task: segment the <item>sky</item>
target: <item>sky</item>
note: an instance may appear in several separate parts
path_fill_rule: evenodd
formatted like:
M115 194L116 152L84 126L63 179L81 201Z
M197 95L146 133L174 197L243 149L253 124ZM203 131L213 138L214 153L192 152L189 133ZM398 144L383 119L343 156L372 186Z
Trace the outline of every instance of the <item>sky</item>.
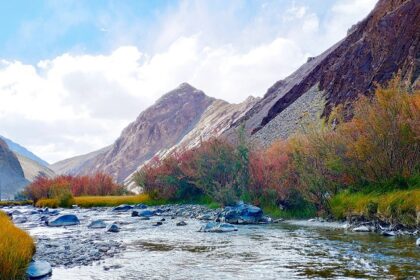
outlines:
M0 134L24 146L50 163L99 149L112 143L120 135L121 130L161 96L183 82L187 82L211 96L235 103L241 102L250 95L262 96L271 85L292 73L310 57L318 55L343 38L350 27L365 17L374 7L376 0L304 0L297 1L231 0L167 0L92 0L88 1L68 0L43 1L16 0L2 1L0 12Z

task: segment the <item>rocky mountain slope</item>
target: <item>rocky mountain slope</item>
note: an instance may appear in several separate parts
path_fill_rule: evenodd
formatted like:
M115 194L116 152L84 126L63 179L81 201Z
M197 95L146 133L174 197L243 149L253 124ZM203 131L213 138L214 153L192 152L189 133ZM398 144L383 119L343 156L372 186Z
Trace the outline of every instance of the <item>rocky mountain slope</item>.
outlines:
M96 172L105 172L110 174L121 183L132 175L142 164L156 156L163 157L173 152L190 148L209 138L219 136L244 114L258 99L251 97L239 104L234 104L208 97L201 91L184 82L177 88L166 94L153 105L140 114L136 120L123 130L120 137L111 146L90 154L77 157L59 162L52 165L52 169L59 174L92 174Z
M9 148L11 150L16 154L22 155L23 156L36 162L41 165L48 167L49 165L49 163L39 157L24 147L5 137L0 135L0 140L1 138L4 142L5 141Z
M55 176L55 172L49 168L43 165L38 162L17 153L15 153L23 170L24 174L24 177L31 182L37 177L45 177L52 178Z
M109 146L93 152L83 155L81 155L66 159L55 163L50 165L50 168L57 174L64 174L73 175L78 174L81 169L83 165L84 164L88 164L89 161L93 159L97 156L103 153L107 153L111 148L113 146Z
M6 143L0 138L0 199L10 199L15 197L13 196L30 182L26 179L25 179L23 170L15 154L11 151Z
M298 129L300 122L304 118L316 121L320 115L328 117L332 108L339 104L345 104L350 116L351 112L351 102L355 100L359 94L370 95L374 89L376 84L383 84L390 80L395 74L399 73L408 86L419 87L420 61L420 5L418 0L380 0L372 12L362 21L350 28L345 38L317 57L309 58L307 63L285 79L277 82L268 90L263 99L250 109L245 116L236 122L226 134L232 137L233 132L239 125L243 124L252 139L265 145L278 138L285 138Z

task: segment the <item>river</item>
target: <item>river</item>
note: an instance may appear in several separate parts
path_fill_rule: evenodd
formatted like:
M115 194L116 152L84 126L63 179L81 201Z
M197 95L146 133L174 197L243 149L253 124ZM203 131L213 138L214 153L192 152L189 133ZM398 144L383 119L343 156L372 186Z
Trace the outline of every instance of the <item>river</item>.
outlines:
M160 227L151 225L163 217L153 217L149 220L141 220L137 217L131 217L130 212L114 213L110 209L90 210L75 209L62 211L75 214L82 220L80 225L63 228L55 228L47 227L33 218L19 226L27 230L37 240L43 240L44 246L50 242L58 248L63 244L74 244L80 242L82 248L79 254L84 254L83 244L98 242L117 242L124 245L111 257L104 257L87 265L72 267L58 266L53 268L52 280L75 279L80 280L93 279L302 279L313 278L356 279L370 278L383 279L416 279L420 274L420 249L415 246L416 236L385 237L374 233L355 233L346 231L341 223L297 221L292 220L276 224L260 225L239 225L237 232L221 233L204 233L197 230L206 222L194 219L167 218ZM88 229L87 225L91 219L99 219L119 222L121 229L119 233L109 233L102 229ZM182 227L174 225L181 220L185 220L188 224ZM29 211L28 207L15 208L22 212ZM41 253L36 256L47 257Z

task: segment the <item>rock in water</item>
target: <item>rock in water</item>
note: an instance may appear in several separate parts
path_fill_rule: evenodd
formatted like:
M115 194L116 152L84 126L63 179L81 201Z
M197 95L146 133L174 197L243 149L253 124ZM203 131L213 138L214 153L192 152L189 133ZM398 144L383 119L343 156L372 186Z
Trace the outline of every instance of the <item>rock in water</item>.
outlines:
M142 211L138 211L138 216L143 217L150 217L154 215L155 213L154 211L150 210L140 210Z
M134 217L138 217L139 215L138 211L132 211L131 216Z
M29 265L28 269L27 270L27 275L29 279L34 279L50 275L52 274L52 268L51 266L48 262L44 261L32 261Z
M176 226L185 226L188 224L184 221L179 221L181 222L176 223Z
M258 207L241 202L234 206L226 207L222 213L222 217L225 222L235 224L256 224L262 222L266 222L263 216L263 211Z
M396 233L393 231L383 231L382 234L384 236L396 236Z
M46 224L51 227L55 227L66 226L76 225L80 224L80 222L76 215L70 214L65 214L67 215L62 215L58 217L51 221L47 221Z
M153 226L161 226L163 223L160 221L159 221L155 223L154 222Z
M212 232L219 233L236 231L238 230L235 226L227 223L209 222L205 225L206 226L201 227L200 232Z
M113 232L115 233L120 231L120 229L118 225L114 223L114 224L109 225L107 229L108 232Z
M128 205L124 204L122 205L120 205L112 209L114 210L111 211L121 212L125 212L133 209L133 206Z
M142 203L139 204L135 205L134 208L137 209L146 209L147 207L148 206Z
M91 222L88 226L88 228L98 229L99 228L105 228L107 227L106 223L102 220L95 220Z
M416 246L420 247L420 239L419 237L416 241Z
M356 232L370 232L371 230L369 227L365 226L360 226L355 228L351 231Z

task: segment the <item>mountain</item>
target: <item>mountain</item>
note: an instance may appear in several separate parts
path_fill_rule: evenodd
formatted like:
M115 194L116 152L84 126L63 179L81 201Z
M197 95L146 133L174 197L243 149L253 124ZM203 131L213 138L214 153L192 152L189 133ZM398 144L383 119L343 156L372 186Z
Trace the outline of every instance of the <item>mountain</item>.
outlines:
M55 172L51 169L50 168L43 165L38 162L17 153L15 153L16 156L22 168L24 173L24 177L31 182L36 178L39 177L45 177L52 178L55 176Z
M94 159L97 156L103 153L107 153L112 147L113 146L109 146L96 151L83 155L76 156L71 158L60 161L50 165L50 168L57 174L77 175L79 172L82 168L83 164L88 164L90 160Z
M194 147L204 140L221 135L227 129L247 111L258 99L251 97L239 104L233 104L206 96L203 92L184 82L178 87L164 95L151 106L141 113L136 120L123 130L119 138L111 146L95 152L56 163L51 166L56 173L63 174L91 174L101 171L112 175L118 182L122 182L131 176L142 164L156 156L163 157L173 152Z
M0 138L0 199L9 199L13 198L15 194L26 186L30 182L26 179L25 179L23 170L16 156L9 148L5 141Z
M16 153L21 155L38 163L41 165L48 167L49 165L49 163L44 160L40 158L24 147L20 145L5 137L1 136L0 135L0 139L1 139L6 142L7 146L8 144L9 149Z
M344 103L349 119L351 115L351 104L359 94L371 95L376 84L384 84L399 72L407 86L419 88L420 60L419 40L420 36L420 6L418 0L380 0L370 14L362 21L350 28L345 38L317 57L309 58L307 62L291 75L285 79L277 82L269 88L265 96L225 133L228 137L232 137L236 128L243 124L252 140L266 146L276 139L287 137L298 129L303 121L318 121L320 116L328 117L333 107Z

